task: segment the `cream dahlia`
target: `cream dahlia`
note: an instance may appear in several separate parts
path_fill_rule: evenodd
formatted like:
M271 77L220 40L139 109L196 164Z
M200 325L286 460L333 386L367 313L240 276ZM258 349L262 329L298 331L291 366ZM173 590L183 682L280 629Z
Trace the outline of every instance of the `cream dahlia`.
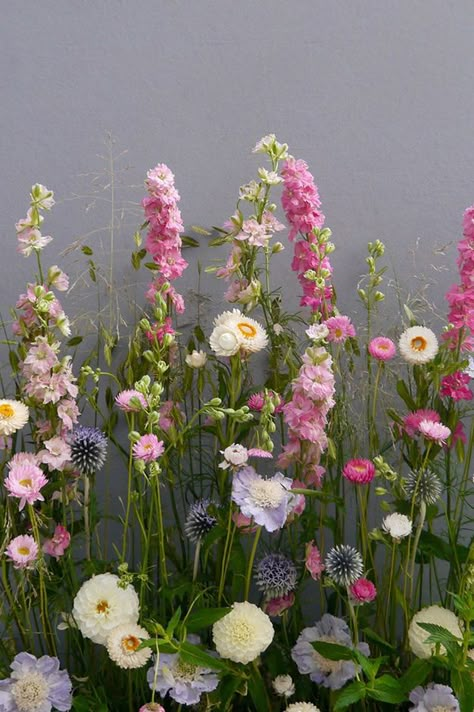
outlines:
M433 605L424 608L414 615L410 623L408 631L408 637L411 650L418 658L428 658L435 652L436 646L432 644L427 644L425 640L429 637L429 633L417 624L424 623L434 624L446 629L458 638L462 638L462 633L459 620L453 612L438 605ZM445 649L442 645L440 649L441 654L445 654Z
M399 342L399 347L402 357L408 362L412 364L424 364L429 362L435 357L438 351L438 341L433 331L425 327L419 326L414 326L405 330L400 337Z
M245 601L234 603L231 611L213 625L213 638L217 651L221 657L237 662L245 664L255 660L272 642L274 635L274 629L269 616L254 604Z
M5 399L0 399L0 435L7 436L24 427L28 421L29 415L29 410L27 406L20 401Z
M106 573L94 576L82 585L75 597L72 612L74 619L83 636L90 639L96 643L105 645L113 629L122 624L136 624L139 614L139 599L133 587L129 584L125 588L119 586L120 580L117 576L110 573Z
M320 712L320 709L311 703L305 702L297 702L293 703L287 707L285 712Z
M151 648L146 647L138 650L142 640L150 638L148 632L143 628L137 624L125 623L118 626L111 631L106 643L107 650L111 659L120 667L124 669L132 669L139 668L146 664L152 653Z

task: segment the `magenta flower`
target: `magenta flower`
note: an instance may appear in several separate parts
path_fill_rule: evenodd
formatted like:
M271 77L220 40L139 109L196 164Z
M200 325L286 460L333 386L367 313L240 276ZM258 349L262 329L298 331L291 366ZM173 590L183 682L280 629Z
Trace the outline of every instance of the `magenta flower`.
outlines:
M284 182L282 197L282 205L291 227L289 238L292 242L299 233L306 235L316 228L322 228L325 218L320 209L321 203L317 187L305 161L289 157L285 163L281 172Z
M356 458L348 461L344 466L342 472L343 476L349 481L355 484L367 484L371 482L375 475L375 465L369 460L360 458Z
M32 504L37 501L44 501L44 498L40 491L48 482L43 472L38 466L30 464L16 465L11 468L7 477L4 482L5 488L10 492L9 496L15 497L20 500L19 507L20 512L24 508L27 503Z
M418 433L420 424L422 420L429 420L433 422L440 422L441 419L439 414L435 411L431 409L420 409L413 412L403 418L403 428L408 436L413 438Z
M349 591L354 603L367 603L373 601L376 597L377 593L375 585L367 579L363 578L360 578L349 586Z
M14 568L20 569L29 568L36 559L38 555L38 547L34 539L31 535L20 535L11 540L7 547L5 552L8 558L13 562Z
M116 405L122 410L126 412L139 412L143 409L146 409L148 405L144 395L138 391L133 389L121 391L115 398Z
M440 423L425 419L420 422L419 429L420 433L426 438L435 442L439 445L443 445L451 434L451 430L447 427Z
M355 329L349 317L341 315L337 316L331 317L324 322L329 332L327 338L328 342L342 343L349 338L355 337L356 334Z
M458 245L459 256L457 261L460 279L459 284L452 285L445 297L449 305L448 321L452 326L442 337L447 340L450 348L456 349L460 341L461 351L474 351L474 282L473 278L474 270L474 230L473 226L474 206L470 206L464 213L463 226L463 238Z
M64 526L58 524L55 529L53 537L44 541L43 548L44 553L51 555L57 559L64 555L65 551L70 546L71 535Z
M314 580L319 580L325 568L319 548L315 545L314 540L312 540L306 544L305 551L305 566Z
M396 354L396 347L393 341L386 337L380 336L372 339L368 346L368 350L371 356L376 359L382 361L387 361L392 359Z
M445 397L449 397L455 401L464 400L472 400L473 394L468 385L471 380L469 374L457 370L456 372L442 378L441 385L440 394Z
M165 449L163 441L158 440L157 436L153 434L145 434L133 446L133 455L135 459L142 460L147 463L152 462L162 455Z

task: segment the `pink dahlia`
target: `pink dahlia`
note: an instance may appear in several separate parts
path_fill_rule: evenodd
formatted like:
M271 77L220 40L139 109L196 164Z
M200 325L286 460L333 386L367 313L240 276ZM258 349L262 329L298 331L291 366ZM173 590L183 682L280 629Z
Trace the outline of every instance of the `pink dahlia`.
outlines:
M38 547L34 539L31 535L20 535L11 540L7 547L5 552L8 558L13 562L14 568L20 569L29 568L31 564L35 561L38 555Z
M468 373L458 371L450 375L446 376L442 379L440 392L442 396L451 398L455 401L464 400L472 400L473 394L468 385L471 379Z
M342 473L347 480L355 484L367 484L371 482L375 475L375 466L371 461L366 459L356 458L348 461L344 466Z
M396 353L396 347L393 341L386 337L380 336L372 339L368 346L368 350L371 356L376 359L382 361L387 361L393 358Z
M440 423L425 419L420 422L419 429L420 432L425 438L434 441L439 445L443 445L451 434L451 430L446 426Z
M351 598L357 603L367 603L372 601L376 598L377 592L375 585L372 582L365 578L360 578L352 584L349 589Z
M409 437L414 437L419 431L419 426L422 420L428 420L434 422L440 422L441 418L438 412L431 409L420 409L413 412L403 418L403 428Z
M148 463L154 461L163 454L165 448L163 441L158 440L157 436L153 434L146 434L141 437L133 446L132 450L134 458Z
M65 551L70 546L71 535L64 526L58 524L56 527L52 538L45 540L43 547L43 551L57 559L64 555Z
M331 317L324 322L329 332L327 338L328 341L336 343L342 343L348 339L356 335L355 329L349 317L342 315Z
M41 469L35 465L28 464L13 466L4 482L5 488L10 492L9 496L15 497L20 499L19 508L20 512L25 506L25 504L32 504L37 501L44 501L44 498L40 491L48 482L48 480Z
M115 398L116 405L122 410L126 412L139 412L143 409L147 409L147 402L144 395L136 390L132 389L121 391Z
M314 540L312 540L306 544L305 551L305 566L314 580L319 580L325 567L321 555L319 548L314 544Z

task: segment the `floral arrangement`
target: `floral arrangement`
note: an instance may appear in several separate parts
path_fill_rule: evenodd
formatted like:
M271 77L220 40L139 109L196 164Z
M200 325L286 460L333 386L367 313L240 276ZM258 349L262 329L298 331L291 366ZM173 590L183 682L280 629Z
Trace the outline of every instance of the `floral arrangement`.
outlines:
M199 319L189 332L180 333L178 320L186 305L175 284L188 266L182 252L198 242L185 235L173 173L162 163L147 173L143 224L133 237L132 266L150 271L149 308L131 331L127 353L109 352L110 368L103 370L95 347L86 357L56 294L69 288L68 276L57 266L43 267L43 252L52 238L41 233L45 214L54 206L53 192L38 183L32 187L28 215L16 224L19 253L35 260L35 277L15 304L12 327L5 326L9 376L1 380L0 429L3 474L1 567L2 609L0 712L98 711L151 712L190 709L306 712L400 710L424 712L472 712L474 696L474 549L471 542L472 379L474 375L474 207L466 209L458 256L459 282L448 291L446 326L433 330L406 305L393 331L375 328L383 301L384 247L380 240L368 243L367 272L357 288L368 322L359 326L338 310L331 256L335 248L310 168L271 135L263 137L253 150L268 161L255 178L240 188L236 210L225 224L208 234L213 245L228 251L227 257L207 269L225 282L228 307L215 315L210 329ZM291 267L301 291L300 312L286 313L282 291L271 283L271 264L284 249L293 253ZM119 493L109 517L104 511L102 477L110 466ZM113 551L104 544L104 526L113 527ZM281 218L273 194L280 193Z

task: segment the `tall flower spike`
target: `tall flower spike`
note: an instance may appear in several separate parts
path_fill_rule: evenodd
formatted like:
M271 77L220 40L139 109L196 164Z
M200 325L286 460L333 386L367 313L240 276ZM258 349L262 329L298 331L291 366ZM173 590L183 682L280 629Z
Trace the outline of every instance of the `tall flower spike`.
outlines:
M107 451L107 440L103 432L99 428L84 426L80 426L73 431L71 442L71 460L74 466L83 474L90 475L101 469L105 462Z

